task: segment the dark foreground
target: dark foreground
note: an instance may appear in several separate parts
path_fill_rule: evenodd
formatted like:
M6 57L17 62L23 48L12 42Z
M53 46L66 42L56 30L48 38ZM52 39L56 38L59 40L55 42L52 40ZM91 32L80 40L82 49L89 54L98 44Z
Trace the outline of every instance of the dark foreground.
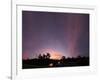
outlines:
M25 69L39 68L44 68L57 67L68 67L81 66L89 66L89 57L79 57L75 58L68 58L66 59L64 58L60 60L46 59L31 59L23 60L22 63L22 68Z

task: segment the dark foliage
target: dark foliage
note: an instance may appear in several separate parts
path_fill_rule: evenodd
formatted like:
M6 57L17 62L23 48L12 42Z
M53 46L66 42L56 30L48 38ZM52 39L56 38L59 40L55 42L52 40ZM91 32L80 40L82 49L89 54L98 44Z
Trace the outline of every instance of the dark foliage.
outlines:
M66 58L65 56L61 56L63 57L59 60L50 59L50 54L48 53L45 55L44 53L43 55L39 54L38 58L23 60L22 63L22 67L23 69L36 68L43 68L56 67L66 67L79 66L89 66L89 57L83 57L79 56L76 58Z

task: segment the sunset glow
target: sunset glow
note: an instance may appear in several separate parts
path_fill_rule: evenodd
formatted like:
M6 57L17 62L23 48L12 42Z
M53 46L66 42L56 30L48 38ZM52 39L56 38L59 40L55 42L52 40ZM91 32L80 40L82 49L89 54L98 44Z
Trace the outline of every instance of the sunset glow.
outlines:
M83 56L89 56L89 14L73 13L63 13L51 12L47 12L29 11L23 11L22 14L22 58L25 59L29 59L38 58L39 53L40 54L42 55L48 53L51 55L50 59L61 59L62 56L69 57L77 57L78 55Z
M52 49L41 49L37 51L37 53L41 53L41 55L48 53L51 55L50 59L61 59L62 55L62 53L54 50Z

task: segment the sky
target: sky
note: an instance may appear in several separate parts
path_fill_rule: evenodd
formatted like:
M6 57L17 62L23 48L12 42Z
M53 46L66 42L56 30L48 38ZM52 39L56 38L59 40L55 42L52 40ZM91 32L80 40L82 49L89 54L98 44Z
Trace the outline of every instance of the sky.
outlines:
M51 59L59 59L63 56L68 57L76 57L80 55L81 56L89 56L89 14L77 13L68 13L48 12L30 11L22 11L22 57L23 59L27 59L38 58L36 57L40 54L43 54L50 53L51 57Z

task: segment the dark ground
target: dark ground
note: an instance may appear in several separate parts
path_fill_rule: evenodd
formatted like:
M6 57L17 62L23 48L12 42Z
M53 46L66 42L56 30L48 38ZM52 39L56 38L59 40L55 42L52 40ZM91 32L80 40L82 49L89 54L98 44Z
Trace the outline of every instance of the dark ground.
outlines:
M65 59L65 58L60 60L46 59L31 59L23 60L22 63L22 69L26 69L37 68L47 68L60 67L68 67L81 66L89 66L89 57L80 57L80 56L76 58L69 58Z

